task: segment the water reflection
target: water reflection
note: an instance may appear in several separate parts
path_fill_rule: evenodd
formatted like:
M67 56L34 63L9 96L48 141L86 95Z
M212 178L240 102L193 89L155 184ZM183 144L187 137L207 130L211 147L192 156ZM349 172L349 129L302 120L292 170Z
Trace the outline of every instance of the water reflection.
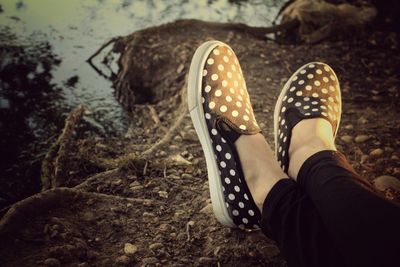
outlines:
M229 22L243 22L253 26L269 25L283 0L202 0L196 1L180 0L176 1L164 0L100 0L94 1L64 0L5 0L0 3L0 140L2 158L0 176L0 204L16 200L38 190L39 163L52 138L58 133L63 119L69 110L81 103L85 104L93 113L92 122L104 127L102 134L123 134L129 121L127 116L115 99L111 83L96 73L85 61L95 50L112 37L126 35L140 29L184 18L192 18L210 21Z
M28 47L17 43L14 35L8 28L0 30L1 41L7 40L7 43L2 43L0 49L0 55L2 59L0 67L0 143L2 160L0 162L0 206L8 203L12 200L27 196L39 190L38 173L43 152L48 146L48 142L61 125L62 113L66 111L62 104L62 90L51 82L52 78L51 70L60 63L60 59L53 54L51 46L48 42L38 42L31 39L31 43Z

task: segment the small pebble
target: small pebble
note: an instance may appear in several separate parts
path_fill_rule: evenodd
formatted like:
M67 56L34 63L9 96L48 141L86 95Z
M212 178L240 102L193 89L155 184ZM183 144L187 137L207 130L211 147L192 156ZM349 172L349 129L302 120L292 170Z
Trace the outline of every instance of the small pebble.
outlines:
M373 157L378 157L382 155L383 154L383 150L379 148L372 150L369 155Z
M128 256L125 255L121 255L123 256L118 256L120 257L116 258L115 263L119 266L125 266L129 264L130 262L130 260Z
M135 186L140 186L141 184L137 181L135 181L129 184L131 185L128 186L132 187Z
M345 135L340 138L343 142L347 143L351 143L353 141L353 137L348 135Z
M191 179L192 177L193 176L187 173L183 173L181 176L182 179Z
M195 131L195 130L192 129L186 133L183 134L183 140L188 141L197 141L198 139L197 140L197 135Z
M362 117L360 117L357 121L359 122L357 123L364 124L368 123L368 120L366 118Z
M394 152L394 149L391 147L385 147L384 150L386 152L390 152L388 153Z
M142 264L145 265L149 265L153 264L153 265L157 263L158 261L158 259L154 257L146 257L148 258L144 258L142 261Z
M174 216L177 217L179 217L186 213L184 210L179 210L175 211L175 212Z
M183 71L184 67L185 66L181 63L178 67L176 71L177 73L178 74L179 74Z
M371 137L367 135L359 135L355 137L355 142L358 143L362 143L370 139Z
M122 182L122 180L120 179L118 179L114 181L113 184L116 185L120 185Z
M170 158L175 164L175 165L182 166L187 166L192 164L191 162L181 156L182 155L177 154L179 155L175 155Z
M162 223L161 225L160 223L159 229L161 232L165 232L169 229L169 225L164 223Z
M370 157L367 155L362 155L360 161L361 164L365 163L368 159Z
M128 255L132 255L136 253L138 250L137 246L134 245L130 243L125 243L124 248L124 253Z
M47 258L44 262L45 265L51 267L57 267L61 266L61 264L59 260L55 258Z
M148 247L152 250L156 250L162 248L163 248L163 244L161 243L154 243L152 244Z
M384 191L389 188L391 188L399 192L400 192L400 180L395 177L387 175L383 175L376 178L373 181L374 186L379 190Z
M168 193L165 191L158 191L159 196L163 198L168 198Z
M250 251L248 254L251 258L255 258L257 255L258 254L254 251Z
M144 188L143 186L139 185L137 186L133 186L129 188L133 191L138 191Z
M169 146L169 149L173 151L180 149L180 146L174 145L173 144Z
M174 137L174 140L178 142L182 142L182 137L178 135Z
M354 129L354 126L351 124L349 124L345 126L345 129L350 130Z
M182 178L179 176L174 174L170 174L172 175L169 175L169 177L175 180L179 180Z
M199 263L202 264L210 264L214 262L214 259L209 257L200 257L199 259Z

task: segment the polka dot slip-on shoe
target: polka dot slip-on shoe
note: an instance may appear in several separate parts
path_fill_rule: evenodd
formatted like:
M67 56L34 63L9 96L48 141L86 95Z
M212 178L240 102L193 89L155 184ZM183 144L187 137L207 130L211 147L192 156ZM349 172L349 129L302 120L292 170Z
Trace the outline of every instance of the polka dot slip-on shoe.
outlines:
M274 116L275 154L283 170L287 173L289 166L289 159L288 154L292 130L295 125L303 119L320 117L329 121L333 128L334 137L336 134L340 123L341 111L341 94L338 80L333 70L326 64L317 62L313 62L305 65L295 72L286 83L281 92L275 107Z
M188 102L190 114L204 152L206 160L211 199L214 213L219 222L226 226L253 229L259 229L258 225L261 215L251 196L243 175L239 158L235 149L234 142L239 136L259 133L260 129L255 119L246 86L238 60L231 48L222 42L216 41L210 41L201 45L196 51L190 66L188 86Z

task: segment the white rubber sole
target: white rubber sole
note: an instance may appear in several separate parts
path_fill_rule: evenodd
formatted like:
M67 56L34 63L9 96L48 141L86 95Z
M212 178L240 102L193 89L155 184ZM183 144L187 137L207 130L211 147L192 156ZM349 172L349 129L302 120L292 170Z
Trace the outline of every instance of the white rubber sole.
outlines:
M274 133L275 151L275 155L277 155L278 151L278 128L279 130L278 124L278 120L279 114L281 109L284 96L285 96L293 78L306 66L310 64L327 64L320 62L311 62L304 65L297 70L288 80L285 84L279 96L275 106L274 113ZM339 117L338 121L334 135L334 139L335 139L340 123L340 121L341 117ZM338 79L335 72L334 72L332 68L331 70L336 80L337 81L339 80ZM341 91L339 88L339 96L341 100ZM341 110L341 104L340 106L340 112Z
M202 73L207 57L214 48L219 45L225 45L224 43L217 41L208 41L198 47L192 59L189 72L188 81L188 103L190 115L205 155L208 174L209 187L213 210L214 213L218 221L225 226L236 227L231 218L226 207L224 196L222 189L222 184L217 164L215 160L214 153L206 123L201 99Z

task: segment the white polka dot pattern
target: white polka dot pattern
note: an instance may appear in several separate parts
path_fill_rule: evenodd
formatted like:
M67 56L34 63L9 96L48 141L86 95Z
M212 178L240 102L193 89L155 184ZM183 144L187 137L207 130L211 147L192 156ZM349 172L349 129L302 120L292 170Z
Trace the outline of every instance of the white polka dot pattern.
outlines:
M220 174L227 209L233 221L237 226L250 229L259 228L259 222L261 215L253 199L248 197L251 195L245 182L234 146L225 140L216 126L218 120L222 117L234 130L240 134L252 134L260 132L260 130L254 116L242 71L236 56L230 48L226 46L220 45L213 49L207 59L203 69L202 92L202 96L205 100L203 106L206 121Z
M209 56L203 70L203 89L202 94L209 106L216 115L223 115L225 119L229 120L236 131L242 134L254 134L260 132L260 129L255 118L250 102L250 100L245 81L242 77L243 75L241 68L235 54L228 47L222 46L217 46Z
M323 63L312 63L304 66L298 70L296 75L288 81L285 88L289 88L282 98L282 102L276 105L280 112L278 117L279 127L277 132L278 136L276 137L277 156L278 161L285 172L288 172L289 162L288 153L291 135L291 127L294 126L288 117L288 112L295 112L297 120L308 118L320 117L329 121L332 125L335 136L340 118L341 108L340 87L333 71L329 66ZM300 83L299 81L305 81Z

